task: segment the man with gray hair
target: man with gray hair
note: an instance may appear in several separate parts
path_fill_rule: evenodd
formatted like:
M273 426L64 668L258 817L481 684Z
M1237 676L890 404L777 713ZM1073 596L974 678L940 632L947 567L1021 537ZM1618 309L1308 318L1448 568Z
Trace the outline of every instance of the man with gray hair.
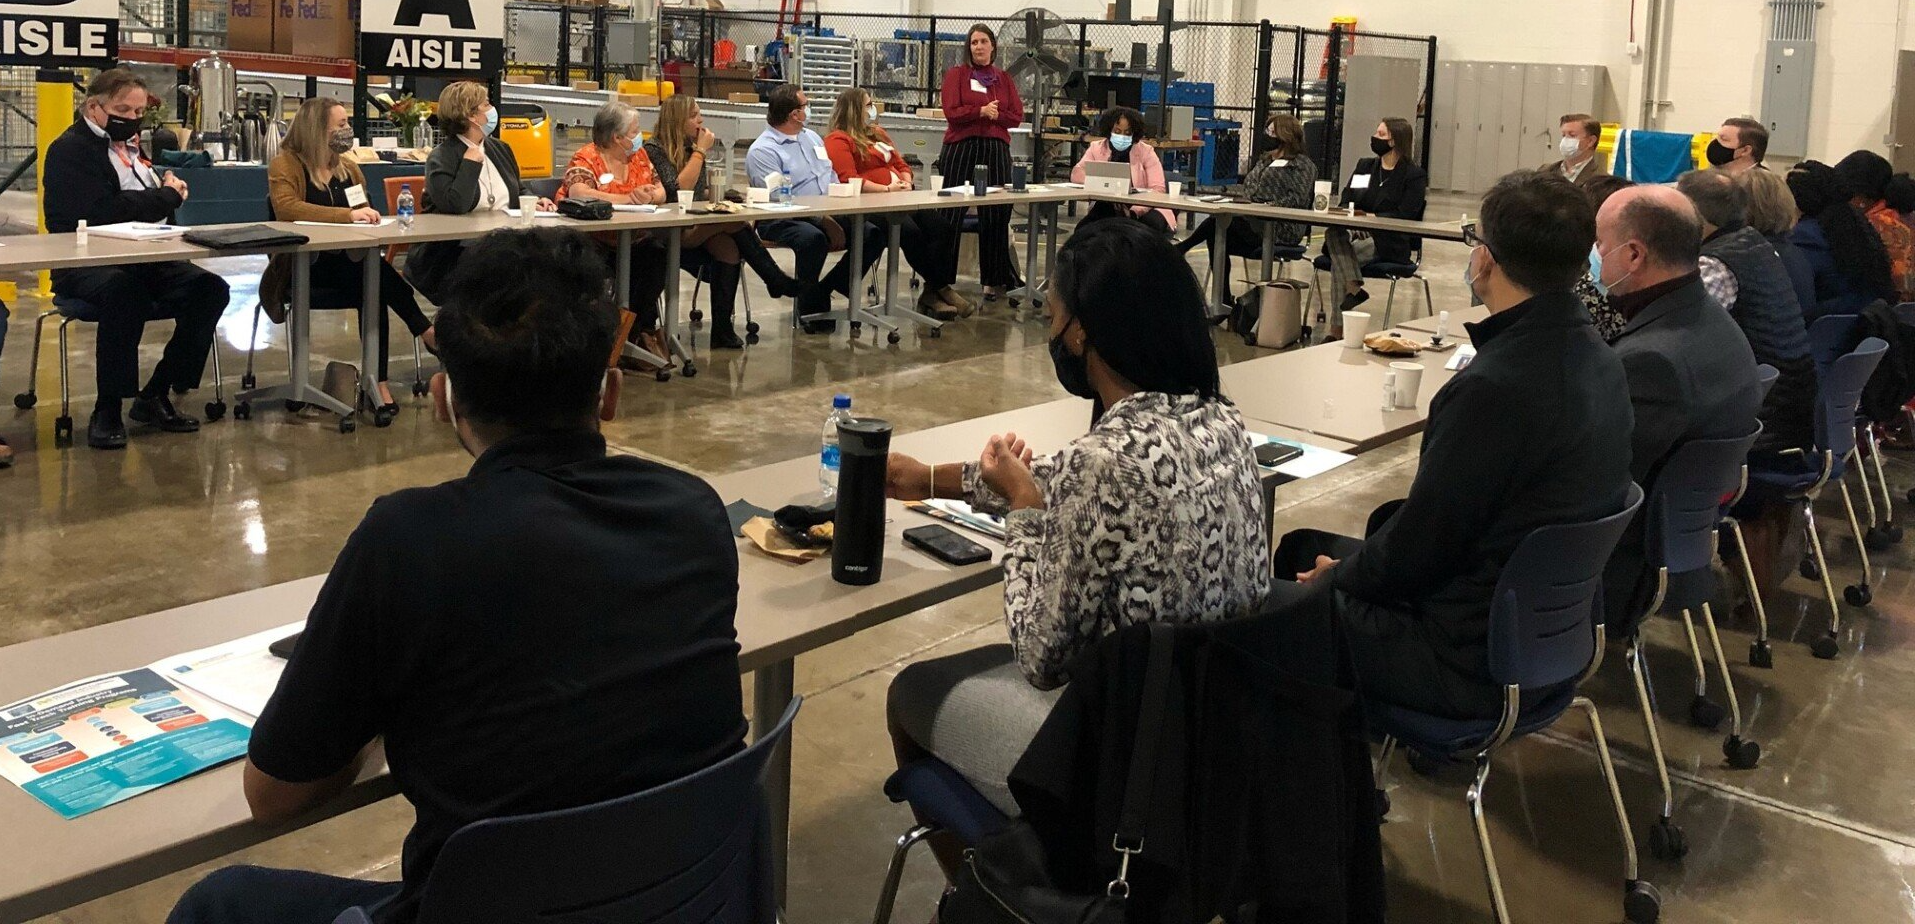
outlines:
M1627 378L1634 418L1631 445L1631 477L1649 491L1674 450L1690 440L1744 437L1756 426L1759 390L1754 355L1726 310L1706 292L1698 267L1703 222L1687 198L1669 187L1646 185L1619 190L1606 201L1596 216L1597 284L1606 288L1612 305L1625 319L1625 326L1613 343ZM1643 524L1639 518L1619 542L1604 576L1608 629L1616 635L1631 635L1644 615L1655 583L1647 565Z

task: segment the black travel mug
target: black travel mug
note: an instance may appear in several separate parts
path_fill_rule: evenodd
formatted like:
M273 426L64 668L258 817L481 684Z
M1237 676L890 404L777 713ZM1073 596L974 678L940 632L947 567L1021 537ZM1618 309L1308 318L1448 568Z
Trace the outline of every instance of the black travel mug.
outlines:
M840 465L832 553L832 577L838 582L853 585L875 584L880 578L884 553L886 508L885 487L892 425L878 418L853 418L839 423Z
M980 164L975 167L973 176L974 194L978 196L986 196L989 185L989 170L987 166Z
M1024 192L1027 188L1028 169L1026 165L1020 164L1014 164L1011 169L1010 190L1017 192Z

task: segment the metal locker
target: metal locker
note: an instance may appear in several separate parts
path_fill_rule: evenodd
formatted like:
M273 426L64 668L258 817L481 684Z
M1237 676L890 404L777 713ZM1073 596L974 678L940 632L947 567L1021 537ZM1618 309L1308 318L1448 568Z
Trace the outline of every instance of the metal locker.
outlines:
M1569 108L1565 111L1588 113L1603 121L1604 116L1602 98L1607 69L1600 65L1571 65L1570 69Z
M1498 178L1501 105L1504 84L1508 76L1508 66L1498 63L1481 64L1478 119L1478 131L1473 148L1472 192L1488 191Z
M1570 87L1572 67L1565 65L1552 65L1550 69L1550 76L1544 108L1548 114L1547 136L1543 141L1545 156L1539 163L1549 163L1561 158L1557 143L1560 136L1561 116L1585 110L1579 110L1573 101Z
M1442 62L1438 65L1432 97L1435 103L1432 121L1432 137L1427 141L1431 166L1430 186L1434 189L1451 190L1458 188L1454 185L1455 153L1455 141L1457 134L1456 72L1458 65L1454 62Z
M1532 64L1528 70L1522 102L1521 156L1519 167L1531 170L1554 159L1548 155L1553 149L1556 120L1551 104L1551 87L1557 76L1557 66Z
M1495 180L1524 166L1528 159L1524 154L1523 135L1523 98L1529 70L1545 66L1519 63L1505 64L1507 70L1502 90L1499 119L1501 129L1498 140Z
M1476 146L1480 132L1480 107L1483 64L1476 62L1465 62L1456 64L1455 90L1452 107L1455 112L1455 130L1452 142L1452 164L1450 188L1458 192L1471 193L1480 191L1475 182Z

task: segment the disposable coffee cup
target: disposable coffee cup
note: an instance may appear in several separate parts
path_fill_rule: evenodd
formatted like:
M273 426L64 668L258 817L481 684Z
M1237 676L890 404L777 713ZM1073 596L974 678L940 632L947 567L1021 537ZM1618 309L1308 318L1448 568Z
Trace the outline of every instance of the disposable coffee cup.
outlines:
M938 174L931 174L928 178L928 182L927 189L934 191L940 191L945 188L944 177Z
M688 209L694 204L696 193L692 190L679 190L676 195L677 202L682 209Z
M535 221L539 197L530 195L519 196L520 223L521 227L532 227Z
M1331 202L1332 194L1332 185L1330 181L1320 181L1314 183L1312 206L1313 210L1320 213L1328 212Z
M1346 311L1342 313L1343 327L1343 342L1345 347L1354 349L1363 347L1363 340L1370 329L1371 316L1368 312L1352 311Z
M770 193L767 189L756 187L749 187L747 190L747 202L761 204L770 202Z
M1413 409L1418 406L1420 383L1424 368L1418 363L1402 361L1392 361L1388 367L1395 373L1395 387L1394 406L1399 409Z
M1182 194L1183 184L1181 181L1171 181L1167 183L1167 194L1172 197L1177 197Z
M864 181L863 177L853 177L846 181L854 196L861 194Z

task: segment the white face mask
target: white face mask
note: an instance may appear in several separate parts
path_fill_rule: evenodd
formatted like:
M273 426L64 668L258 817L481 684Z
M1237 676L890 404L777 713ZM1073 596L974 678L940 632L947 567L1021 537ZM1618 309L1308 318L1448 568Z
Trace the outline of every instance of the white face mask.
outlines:
M1580 151L1580 143L1579 139L1564 136L1559 141L1559 151L1563 159L1567 160L1576 156Z

